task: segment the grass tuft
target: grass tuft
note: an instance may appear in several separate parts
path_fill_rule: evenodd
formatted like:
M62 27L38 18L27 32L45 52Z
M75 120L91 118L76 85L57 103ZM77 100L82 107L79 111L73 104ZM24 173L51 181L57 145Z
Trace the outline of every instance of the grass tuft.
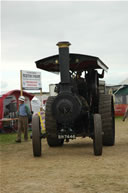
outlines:
M11 144L15 143L16 138L17 134L18 133L9 133L11 134L5 133L7 134L0 134L0 145L5 144Z

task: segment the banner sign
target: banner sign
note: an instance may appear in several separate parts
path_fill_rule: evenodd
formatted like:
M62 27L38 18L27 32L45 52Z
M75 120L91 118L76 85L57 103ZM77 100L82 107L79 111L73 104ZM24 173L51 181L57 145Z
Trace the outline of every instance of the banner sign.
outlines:
M25 90L40 90L42 88L41 81L41 72L26 71L23 71L22 69L22 88Z

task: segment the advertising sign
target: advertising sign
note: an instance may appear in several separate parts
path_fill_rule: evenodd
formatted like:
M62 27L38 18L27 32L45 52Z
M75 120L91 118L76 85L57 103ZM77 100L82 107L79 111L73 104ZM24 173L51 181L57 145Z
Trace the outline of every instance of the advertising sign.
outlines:
M22 86L23 90L40 90L42 88L41 81L41 72L27 71L23 71L22 69Z

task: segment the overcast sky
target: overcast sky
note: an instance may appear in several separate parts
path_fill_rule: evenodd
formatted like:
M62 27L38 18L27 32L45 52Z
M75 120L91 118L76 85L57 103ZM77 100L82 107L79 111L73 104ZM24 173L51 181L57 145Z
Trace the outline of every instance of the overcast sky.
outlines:
M51 55L58 54L58 49L56 45L57 42L66 40L72 44L70 47L70 52L98 56L109 68L109 70L105 77L107 84L118 84L125 79L128 78L128 2L114 1L115 2L99 1L68 2L66 1L59 2L55 1L48 2L42 1L17 1L3 1L1 4L1 40L2 44L1 49L1 57L2 59L0 68L1 78L1 89L3 90L20 89L20 70L41 71L42 77L42 83L43 91L48 91L48 85L51 83L57 83L59 80L59 76L36 69L35 61Z

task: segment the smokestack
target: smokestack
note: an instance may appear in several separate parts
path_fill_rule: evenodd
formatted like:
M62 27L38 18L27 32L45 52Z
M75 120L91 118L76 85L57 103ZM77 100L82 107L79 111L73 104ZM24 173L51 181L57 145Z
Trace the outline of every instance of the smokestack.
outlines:
M70 83L69 67L69 46L72 45L68 42L58 42L57 45L59 48L59 64L60 76L62 85L64 83L68 84L66 83Z

